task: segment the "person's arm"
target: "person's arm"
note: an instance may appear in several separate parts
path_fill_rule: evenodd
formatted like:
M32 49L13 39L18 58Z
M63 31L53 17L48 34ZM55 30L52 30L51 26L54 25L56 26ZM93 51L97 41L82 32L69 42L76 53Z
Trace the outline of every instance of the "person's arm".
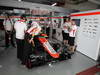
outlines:
M41 31L41 26L36 22L33 24L37 27L36 28L34 31L34 35L38 35Z
M10 20L12 27L12 31L16 31L14 29L14 23L13 19L10 19Z
M34 40L34 35L33 33L31 39L28 40L28 42L34 46L35 46L34 42L33 38Z
M73 26L68 26L68 30L69 32L73 30Z
M65 22L63 25L63 29L67 29L67 26Z
M15 28L16 24L16 21L14 24L14 31L16 27Z
M18 23L17 20L14 24L14 29L16 32L16 28Z
M6 20L3 21L4 30L6 30Z
M35 35L38 35L41 31L41 27L39 25L36 30Z
M27 30L27 24L25 22L24 29L25 34Z
M34 44L32 45L35 46L34 41L35 40L33 40L35 35L37 35L41 32L41 28L37 22L35 25L34 31L33 29L32 33L32 37L29 41L29 43L30 43Z
M33 46L35 46L34 41L35 40L30 40L30 42L31 42Z

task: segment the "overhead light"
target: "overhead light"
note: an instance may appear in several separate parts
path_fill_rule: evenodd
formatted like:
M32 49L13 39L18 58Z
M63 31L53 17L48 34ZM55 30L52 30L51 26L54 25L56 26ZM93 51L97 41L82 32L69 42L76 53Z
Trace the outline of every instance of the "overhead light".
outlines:
M20 2L23 0L18 0Z
M54 6L58 4L56 3L55 3L50 6Z

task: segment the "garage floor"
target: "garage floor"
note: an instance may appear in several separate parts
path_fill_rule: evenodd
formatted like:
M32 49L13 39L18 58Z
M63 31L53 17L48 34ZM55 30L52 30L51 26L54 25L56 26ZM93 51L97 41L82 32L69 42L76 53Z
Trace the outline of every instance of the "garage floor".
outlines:
M87 69L97 64L96 63L94 60L93 60L85 56L78 52L75 53L72 57L72 59L67 60L55 63L54 63L51 65L49 65L49 63L43 66L38 67L34 67L34 68L30 70L20 64L20 62L16 57L16 48L10 47L9 48L5 50L4 47L1 47L4 45L4 41L0 40L0 75L75 75L75 74ZM3 36L2 35L5 34L3 33L5 32L1 33L0 34L3 34L1 35L2 37L0 38L2 39L5 37Z
M75 75L77 73L82 71L95 65L96 65L96 62L89 58L85 56L78 52L77 52L71 57L73 58L65 61L63 61L56 63L54 63L51 65L50 66L47 64L43 66L37 67L32 68L34 69L29 70L25 67L21 65L19 61L16 57L16 48L11 47L6 50L5 51L3 47L0 47L0 51L1 49L0 54L0 75Z

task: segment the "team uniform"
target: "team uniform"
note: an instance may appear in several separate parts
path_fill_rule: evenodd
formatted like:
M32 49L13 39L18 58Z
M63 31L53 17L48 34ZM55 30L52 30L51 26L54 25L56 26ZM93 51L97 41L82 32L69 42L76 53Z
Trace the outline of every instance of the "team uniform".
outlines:
M74 46L74 42L76 34L77 28L77 27L78 26L74 25L69 26L71 27L71 31L69 31L69 44L70 46Z
M53 25L53 34L56 34L56 29L58 25L56 25L58 24L54 22L52 25Z
M35 35L36 36L41 32L41 28L37 22L33 21L31 24L31 27L26 31L25 38L25 42L24 51L23 56L24 54L23 62L26 63L27 63L29 55L32 53L32 49L34 45L35 46L36 41L35 41L34 37L35 39ZM31 39L31 43L30 41Z
M49 38L50 31L50 27L51 23L52 22L48 21L46 27L46 33L48 36Z
M12 46L15 46L13 39L13 23L11 19L6 19L6 21L5 19L3 23L5 30L5 43L6 47L9 47L9 42L11 41Z
M67 27L71 25L71 22L66 22L63 24L62 31L63 40L69 40L69 32Z
M41 30L41 28L37 22L33 21L31 25L33 25L27 30L27 34L28 33L33 36L38 35Z

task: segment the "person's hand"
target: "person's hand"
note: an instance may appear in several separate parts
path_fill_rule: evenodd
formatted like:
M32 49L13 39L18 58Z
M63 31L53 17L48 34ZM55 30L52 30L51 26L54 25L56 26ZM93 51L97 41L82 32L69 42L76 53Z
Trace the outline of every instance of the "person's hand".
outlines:
M8 33L7 29L6 31L5 29L6 33Z
M69 32L73 30L72 29L71 27L68 27L68 30Z
M30 38L29 43L32 43L33 39L31 39Z
M67 29L67 26L64 26L64 29Z
M7 30L6 33L8 33Z
M34 46L35 46L33 39L30 39L29 42L31 44Z

